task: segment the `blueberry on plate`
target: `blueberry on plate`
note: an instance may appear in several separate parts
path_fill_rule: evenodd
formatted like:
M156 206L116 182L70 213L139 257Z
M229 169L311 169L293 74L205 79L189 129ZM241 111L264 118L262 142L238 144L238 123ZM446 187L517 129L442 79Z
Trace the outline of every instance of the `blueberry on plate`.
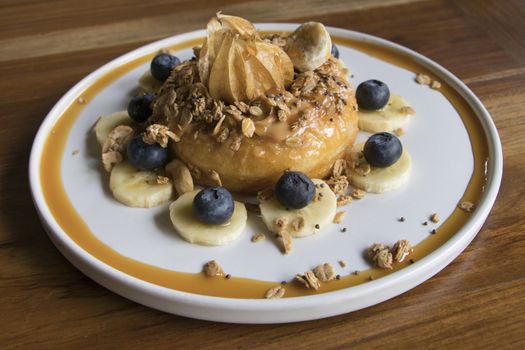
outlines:
M135 121L141 123L147 120L152 114L152 110L151 105L153 101L155 95L153 93L149 93L142 96L136 96L131 99L128 105L127 110L130 117Z
M377 110L383 108L387 103L390 97L389 89L387 85L381 81L373 79L361 83L356 90L356 99L359 107L363 109L370 110Z
M150 70L153 77L158 80L164 82L169 76L173 68L182 62L175 56L165 53L161 53L153 58L150 66Z
M135 167L141 170L152 170L164 166L168 159L168 152L167 148L162 148L158 143L150 144L143 142L143 135L141 134L136 136L128 143L126 155L129 162Z
M288 208L299 209L306 207L313 199L315 195L315 186L311 179L301 172L293 171L288 171L283 174L276 184L276 196L279 202L284 206Z
M363 153L366 160L371 166L382 168L390 166L397 162L401 156L403 149L401 142L395 135L387 132L380 132L369 137L364 146Z
M340 56L340 54L337 46L336 45L332 43L331 50L331 55L336 58L339 58Z
M231 194L225 187L213 187L211 188L206 188L202 190L194 197L193 204L193 212L200 222L210 225L217 225L225 223L232 217L234 210L234 202Z

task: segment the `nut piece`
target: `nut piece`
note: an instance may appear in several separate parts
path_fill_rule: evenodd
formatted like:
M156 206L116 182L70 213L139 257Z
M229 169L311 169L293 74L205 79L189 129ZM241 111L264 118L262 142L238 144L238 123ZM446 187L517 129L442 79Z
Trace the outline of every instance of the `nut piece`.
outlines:
M385 269L392 269L393 256L388 247L382 244L375 243L369 247L368 252L368 256L373 263L378 267Z
M312 288L316 290L320 288L321 286L320 282L319 281L312 271L308 271L303 275L298 274L295 276L295 280L302 284L307 288Z
M459 203L458 207L462 210L468 213L472 213L473 212L475 208L475 204L472 204L474 203L468 201L464 201L464 202Z
M220 266L216 260L211 260L206 263L203 267L203 271L206 275L210 277L223 276L225 275L224 271L221 266Z
M284 296L285 292L285 288L280 285L270 288L265 294L265 298L268 299L276 299L281 298Z
M335 273L333 267L330 263L325 263L315 267L313 270L314 275L321 281L323 282L327 282L335 278Z
M323 24L316 22L306 22L300 26L293 32L289 38L288 43L286 48L286 52L292 61L295 68L301 72L305 72L313 70L319 67L330 57L332 44L330 36Z
M440 220L440 218L438 214L437 213L433 213L430 217L430 220L434 223L438 223Z
M333 218L333 223L337 224L341 223L343 219L346 214L346 212L345 211L341 211L336 213L334 219Z
M412 246L408 240L398 240L394 245L392 250L393 256L393 261L396 262L402 262L413 250Z
M262 233L255 233L251 238L251 242L258 242L262 241L266 239L266 236Z
M430 85L431 88L434 89L439 89L441 87L441 83L438 81L434 80Z
M176 191L179 196L187 192L193 191L194 187L193 179L189 169L183 162L177 159L174 159L165 166L165 171L171 176Z
M123 155L129 142L133 138L134 130L130 126L124 125L119 125L112 130L108 135L103 145L102 150L102 162L105 170L110 172L115 164L120 163L123 159Z

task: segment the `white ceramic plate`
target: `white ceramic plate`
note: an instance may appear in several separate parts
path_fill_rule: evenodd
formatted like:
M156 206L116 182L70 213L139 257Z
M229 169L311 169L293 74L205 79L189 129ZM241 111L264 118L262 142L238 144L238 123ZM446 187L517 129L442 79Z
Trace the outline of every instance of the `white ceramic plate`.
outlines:
M50 238L65 256L85 274L114 292L145 305L168 312L201 319L245 323L271 323L310 320L349 312L384 301L414 287L434 275L452 261L472 240L485 220L496 198L502 174L502 158L500 142L491 117L473 93L457 78L436 63L406 48L375 37L342 29L330 28L332 36L385 50L396 56L411 60L445 84L472 109L470 118L478 127L471 130L446 97L438 91L416 84L413 72L345 45L341 40L337 40L341 56L353 74L351 81L354 86L367 79L376 78L386 82L392 91L405 97L417 111L401 140L413 157L413 170L410 182L405 188L382 195L371 195L344 208L348 212L342 225L334 225L315 236L294 241L294 253L283 256L271 239L255 244L249 241L253 233L264 229L257 217L251 217L246 231L238 241L226 247L204 247L186 243L171 228L166 206L150 209L133 209L117 203L107 191L107 178L100 169L94 137L88 133L98 116L124 109L137 85L138 78L149 67L149 60L145 59L128 71L117 72L121 67L142 57L150 56L160 49L203 37L204 30L176 36L150 44L122 56L101 67L74 86L54 107L44 121L35 139L30 159L30 181L35 204ZM111 259L103 261L86 246L71 238L74 230L65 230L61 223L71 211L53 213L49 203L55 200L54 194L45 195L41 180L43 152L46 139L52 137L58 121L94 83L103 79L107 84L102 90L92 94L78 115L69 116L72 124L61 159L59 176L70 205L104 247L133 260L170 271L199 273L204 262L216 258L231 276L277 282L292 279L296 273L306 271L320 263L331 262L344 279L354 271L370 271L362 252L373 242L392 244L399 239L407 239L416 244L429 238L429 230L442 224L421 225L431 213L438 212L443 222L455 212L456 206L461 199L474 172L476 150L472 140L476 139L488 149L486 163L479 164L486 172L485 190L477 200L476 209L444 242L414 263L375 280L330 292L277 300L226 298L179 291L161 285L146 277L126 272ZM290 31L296 28L296 24L260 24L259 29ZM189 59L193 53L190 47L176 52L181 59ZM337 260L346 260L347 268L339 268ZM396 220L401 216L408 218L403 224ZM348 227L348 233L340 233L341 227ZM364 140L367 134L358 136Z

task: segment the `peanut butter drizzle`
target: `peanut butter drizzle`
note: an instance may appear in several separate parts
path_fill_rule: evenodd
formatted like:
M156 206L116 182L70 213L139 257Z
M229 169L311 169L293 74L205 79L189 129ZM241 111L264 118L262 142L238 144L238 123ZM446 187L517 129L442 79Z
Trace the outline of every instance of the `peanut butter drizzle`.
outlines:
M73 207L66 193L61 180L60 168L68 134L78 116L85 105L76 103L76 98L55 124L46 141L40 163L40 178L46 203L60 226L75 243L98 260L128 275L157 285L176 290L204 295L237 298L263 298L268 289L277 283L233 277L229 278L210 278L201 273L192 274L173 271L142 263L122 255L99 240L89 229L83 220ZM416 246L413 253L404 262L396 264L393 270L368 269L324 284L318 291L307 289L295 283L287 283L285 297L293 297L317 294L351 287L387 275L423 258L447 242L470 219L470 214L457 209L439 226L437 234L430 235ZM457 110L465 125L472 145L474 160L473 174L462 198L458 198L458 202L467 201L478 203L483 193L486 182L485 166L488 159L488 146L485 139L483 128L469 104L453 88L443 81L440 90ZM339 38L333 38L336 43L354 48L415 73L424 73L435 79L435 75L407 54L399 53L387 48L371 43ZM104 75L82 93L82 98L90 101L104 88L117 78L151 59L155 53L151 53L127 63ZM169 49L178 50L195 46L202 42L200 38L174 45Z

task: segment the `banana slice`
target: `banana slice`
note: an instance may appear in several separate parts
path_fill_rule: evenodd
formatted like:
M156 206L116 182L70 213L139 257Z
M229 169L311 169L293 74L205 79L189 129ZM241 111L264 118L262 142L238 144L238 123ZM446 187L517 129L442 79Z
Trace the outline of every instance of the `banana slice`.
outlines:
M151 73L150 70L146 70L139 79L139 85L142 90L147 93L155 93L159 90L162 85L162 82L154 78Z
M358 125L360 130L373 133L386 131L388 132L396 130L396 129L405 127L409 121L411 115L415 114L414 110L404 98L396 94L392 94L387 104L383 109L375 111L359 110L359 120Z
M97 140L102 147L107 138L109 134L113 129L119 125L130 125L134 122L128 115L127 111L120 111L107 115L101 116L97 122L94 128Z
M331 55L331 48L332 44L330 36L324 25L318 22L306 22L297 28L291 35L286 48L286 52L292 61L295 68L301 72L311 71L322 65Z
M111 171L109 185L111 191L115 199L128 206L146 208L157 206L167 202L172 198L173 187L171 181L163 182L158 182L159 177L155 173L148 171L139 171L129 163L125 161L115 165Z
M402 155L398 161L389 167L383 168L376 168L372 167L370 171L367 175L363 175L352 169L347 169L347 177L352 185L368 192L377 193L381 193L397 189L404 185L409 180L411 168L411 159L407 150L403 149ZM359 144L353 147L353 151L357 152L362 151L364 144Z
M175 229L187 242L210 246L218 246L225 245L237 239L241 234L246 226L247 218L247 212L243 203L235 201L235 205L234 212L230 220L226 224L218 225L208 225L201 222L194 216L192 207L194 198L199 191L186 192L170 205L170 218Z
M324 181L317 179L311 179L316 185L317 192L316 199L303 209L293 209L287 210L274 196L267 200L261 201L260 206L262 218L268 229L275 233L279 231L276 223L277 219L283 219L286 223L285 229L295 238L310 236L321 230L332 222L336 212L337 202L336 196Z

